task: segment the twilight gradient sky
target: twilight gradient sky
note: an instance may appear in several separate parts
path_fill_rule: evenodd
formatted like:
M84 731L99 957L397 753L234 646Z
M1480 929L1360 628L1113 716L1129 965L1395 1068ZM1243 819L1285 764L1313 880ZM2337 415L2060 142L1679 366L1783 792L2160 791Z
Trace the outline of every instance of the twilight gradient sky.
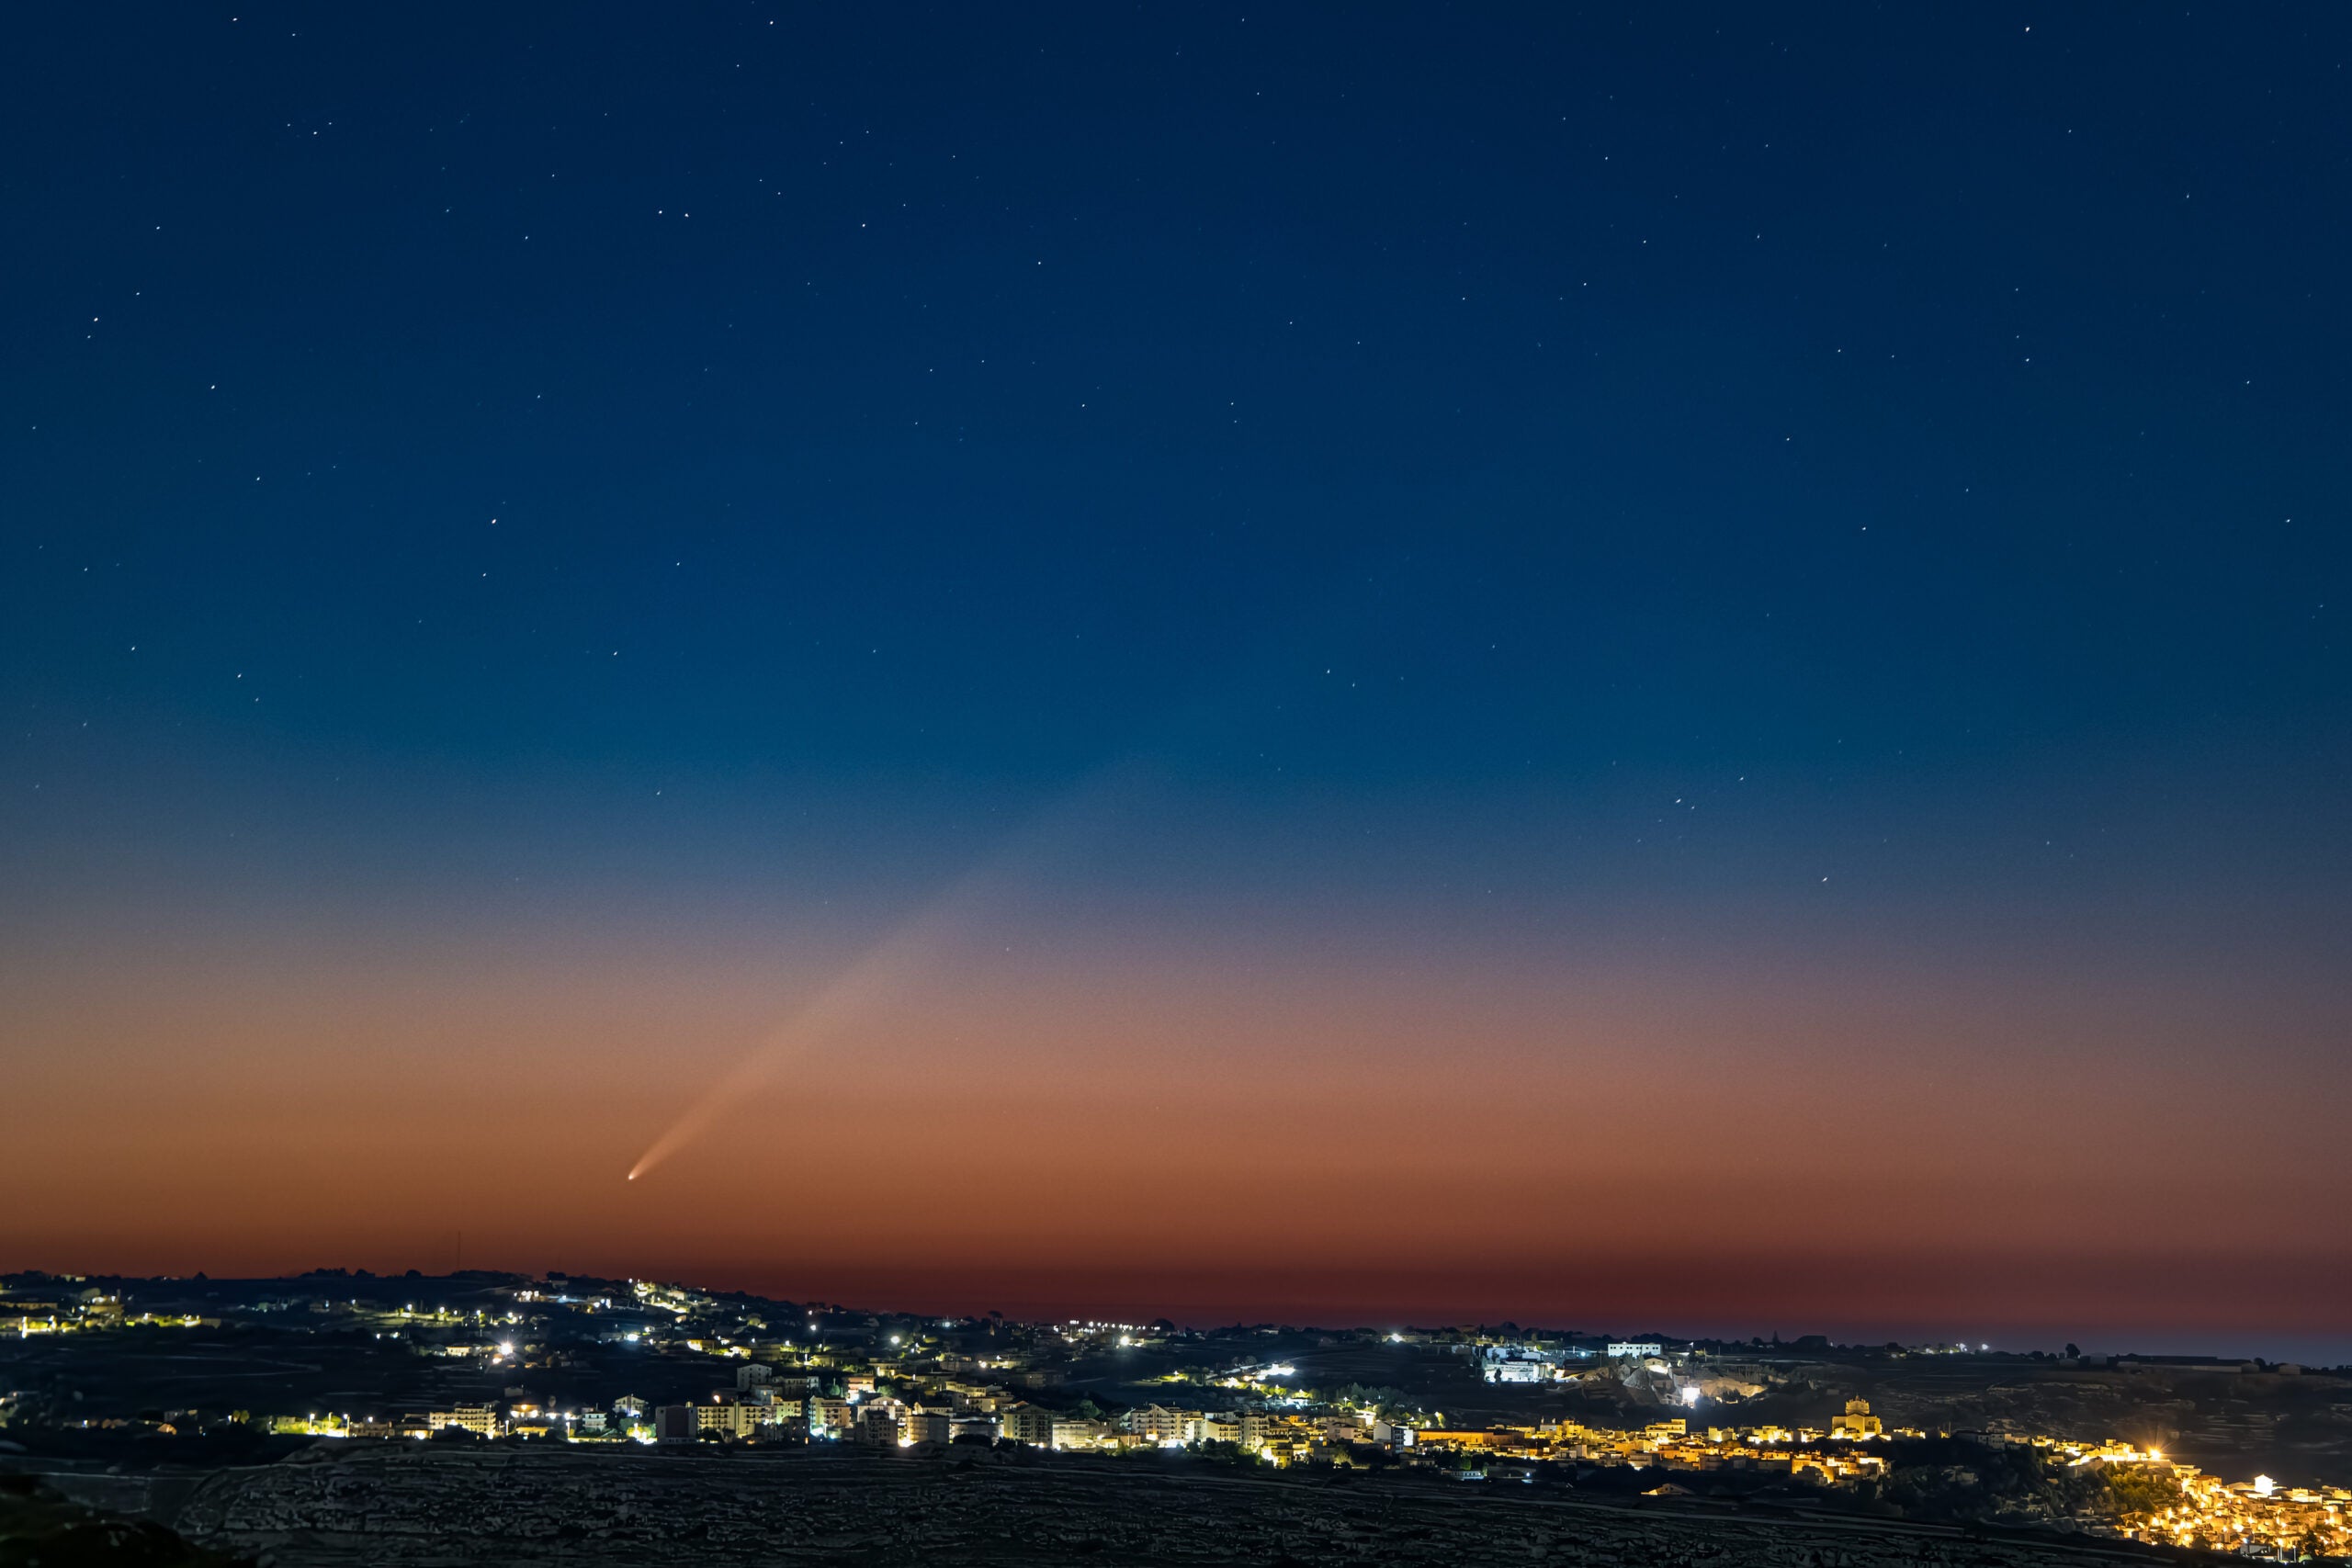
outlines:
M896 1305L1374 1321L1508 1316L1585 1326L2352 1348L2352 675L2344 642L2352 453L2352 12L2324 6L1669 8L1043 6L313 6L205 1L28 14L0 73L0 1266L141 1271L487 1266L644 1273Z

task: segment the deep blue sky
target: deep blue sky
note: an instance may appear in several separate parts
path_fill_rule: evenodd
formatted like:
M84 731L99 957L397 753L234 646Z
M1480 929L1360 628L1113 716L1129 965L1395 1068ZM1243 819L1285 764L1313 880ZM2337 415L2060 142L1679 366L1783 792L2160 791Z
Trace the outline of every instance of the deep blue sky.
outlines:
M2209 873L2318 852L2335 892L2347 673L2328 599L2346 561L2346 22L2320 9L2178 15L1844 8L1803 16L1077 8L1020 15L764 5L514 16L206 6L58 12L23 33L7 94L5 656L9 810L37 840L69 815L110 838L130 795L273 803L351 840L468 779L540 815L546 788L589 813L753 811L775 776L1012 813L1140 749L1239 806L1394 790L1524 788L1643 821L1656 797L1758 812L1718 865L1781 832L1921 811L1992 849L2138 823Z
M1302 6L57 6L17 18L0 79L0 917L30 972L136 974L153 942L334 918L303 940L350 963L426 931L607 929L617 903L662 909L660 942L694 948L698 908L821 931L846 952L1110 775L1126 821L1060 876L1105 907L1148 905L1302 964L1344 936L1392 955L1505 949L1540 971L1556 933L1668 946L1710 978L1760 972L1975 996L2032 973L1999 1048L2041 1051L2037 1006L2198 1013L2166 1060L2275 1082L2337 1062L2346 1024L2347 458L2352 457L2352 14L2333 6L1306 7ZM2045 1046L2096 1079L2132 1056L2074 1012ZM62 1062L73 1006L25 983L22 1038Z
M175 721L231 740L695 769L762 764L1054 779L1133 743L1148 715L1197 699L1334 782L1578 769L1600 758L1879 765L1903 747L1961 761L2091 740L2197 751L2322 728L2345 711L2327 611L2346 457L2346 24L2321 8L2224 15L1839 8L1806 17L1118 8L1023 13L748 5L529 16L207 6L63 12L21 34L7 93L9 694L59 720ZM1309 683L1261 736L1253 706L1295 680L1311 646L1380 694L1352 705ZM51 765L61 739L33 718L23 764Z

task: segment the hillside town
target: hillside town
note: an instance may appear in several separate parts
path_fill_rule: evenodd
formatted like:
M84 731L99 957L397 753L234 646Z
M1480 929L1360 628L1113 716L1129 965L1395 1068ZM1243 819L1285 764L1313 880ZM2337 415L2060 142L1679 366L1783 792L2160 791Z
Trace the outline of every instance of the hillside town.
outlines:
M1562 1483L1626 1499L1751 1499L1918 1518L1985 1517L2098 1537L2287 1561L2352 1554L2352 1490L2255 1475L2226 1479L2161 1448L2105 1434L1891 1422L1859 1393L1815 1421L1754 1419L1830 1349L1470 1329L1190 1331L1167 1323L930 1318L729 1297L658 1282L497 1277L415 1281L328 1274L256 1284L15 1280L0 1301L0 1345L146 1348L175 1337L225 1359L298 1334L311 1357L351 1357L332 1377L345 1395L290 1410L243 1391L235 1404L171 1401L135 1387L112 1404L9 1371L40 1363L0 1359L0 1419L21 1446L48 1438L193 1445L234 1436L278 1443L559 1445L580 1451L833 1445L877 1454L1023 1450L1124 1460L1176 1455L1271 1471L1324 1468L1488 1483ZM1960 1366L1969 1346L1887 1347L1871 1353L1910 1368ZM1332 1377L1323 1366L1419 1368L1430 1392ZM2299 1369L2215 1362L2212 1376L2301 1377ZM1606 1399L1608 1415L1544 1407L1545 1401Z

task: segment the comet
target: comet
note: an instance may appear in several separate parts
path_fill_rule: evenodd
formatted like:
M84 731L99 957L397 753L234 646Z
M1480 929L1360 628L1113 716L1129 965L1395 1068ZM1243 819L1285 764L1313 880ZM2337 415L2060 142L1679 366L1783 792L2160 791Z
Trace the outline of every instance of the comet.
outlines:
M1115 802L1132 792L1136 775L1130 766L1105 767L1072 787L970 871L945 887L830 981L797 1012L768 1032L652 1141L628 1173L628 1182L649 1174L762 1088L783 1065L821 1046L855 1021L876 999L903 992L933 968L942 949L976 930L1008 901L1015 886L1052 855L1106 820Z

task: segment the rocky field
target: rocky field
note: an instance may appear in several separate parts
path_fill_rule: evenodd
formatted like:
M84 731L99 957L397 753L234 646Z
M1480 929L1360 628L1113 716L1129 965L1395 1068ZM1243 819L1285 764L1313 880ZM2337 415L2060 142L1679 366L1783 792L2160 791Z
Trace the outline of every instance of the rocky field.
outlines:
M1760 1513L1663 1497L1632 1507L1580 1501L1555 1489L1354 1475L1308 1480L1206 1467L1177 1472L1112 1461L1008 1461L990 1455L920 1457L809 1450L673 1455L424 1449L360 1446L300 1462L218 1472L169 1507L170 1522L195 1542L289 1568L355 1564L587 1563L1121 1564L1416 1564L1771 1565L1788 1568L1861 1568L1867 1564L2006 1568L2154 1560L2145 1550L2097 1541L1973 1536L1951 1529Z

